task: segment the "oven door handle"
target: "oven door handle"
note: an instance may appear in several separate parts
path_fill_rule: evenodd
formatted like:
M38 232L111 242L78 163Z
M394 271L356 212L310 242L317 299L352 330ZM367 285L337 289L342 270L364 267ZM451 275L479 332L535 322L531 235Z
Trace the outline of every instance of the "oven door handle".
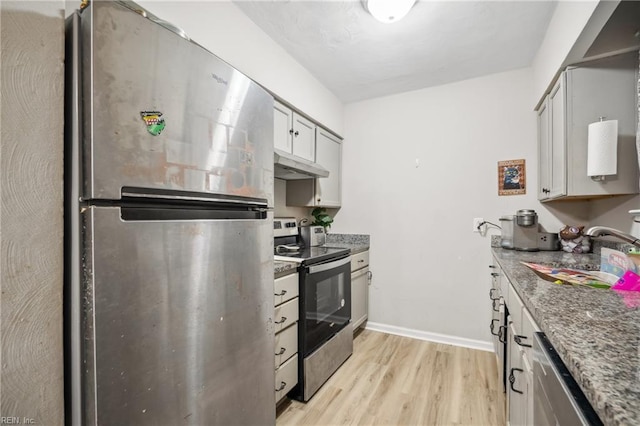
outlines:
M319 265L309 266L309 274L312 274L325 271L342 266L346 264L351 262L351 256L346 257L346 258Z

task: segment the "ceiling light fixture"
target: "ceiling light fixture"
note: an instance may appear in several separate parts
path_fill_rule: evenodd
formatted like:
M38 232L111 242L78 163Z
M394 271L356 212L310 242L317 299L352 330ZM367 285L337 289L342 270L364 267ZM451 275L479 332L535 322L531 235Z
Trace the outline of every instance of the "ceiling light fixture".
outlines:
M405 17L416 2L416 0L362 0L365 9L377 20L384 23L391 23L396 22Z

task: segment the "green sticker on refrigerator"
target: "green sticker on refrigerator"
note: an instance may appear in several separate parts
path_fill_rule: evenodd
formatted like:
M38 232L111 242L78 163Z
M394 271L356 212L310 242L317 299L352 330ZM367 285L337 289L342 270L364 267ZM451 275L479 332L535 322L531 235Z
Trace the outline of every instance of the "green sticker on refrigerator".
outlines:
M161 112L157 111L142 111L140 114L147 127L147 130L151 135L156 136L160 134L164 130L165 126L165 121L163 117Z

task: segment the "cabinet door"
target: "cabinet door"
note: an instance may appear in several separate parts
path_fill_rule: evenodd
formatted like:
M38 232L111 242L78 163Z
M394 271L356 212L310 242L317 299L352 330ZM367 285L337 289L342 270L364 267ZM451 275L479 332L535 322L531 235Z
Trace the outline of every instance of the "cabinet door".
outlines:
M549 154L550 160L550 188L549 198L555 198L561 196L566 195L566 178L567 168L566 145L566 122L565 118L566 110L566 73L562 73L558 81L552 90L549 96L550 120L550 150Z
M276 101L274 103L274 148L284 151L291 154L292 152L293 126L293 119L292 110L280 103Z
M341 174L342 144L339 139L323 129L317 127L316 136L316 162L325 168L330 172L329 177L325 178L316 179L315 185L316 187L316 205L327 207L341 207Z
M550 129L549 126L549 116L550 114L549 101L548 95L538 112L538 160L539 164L538 173L538 200L548 199L551 185L550 181L551 165Z
M315 125L310 121L293 111L293 155L303 158L310 161L315 162Z
M523 361L522 352L512 337L517 334L513 321L509 326L509 344L508 348L509 356L509 365L507 385L508 421L511 426L525 426L526 418L527 401L525 397L526 386L525 373L523 366Z
M351 307L351 312L352 324L354 332L368 317L368 282L369 268L365 267L351 274L351 298L352 302Z

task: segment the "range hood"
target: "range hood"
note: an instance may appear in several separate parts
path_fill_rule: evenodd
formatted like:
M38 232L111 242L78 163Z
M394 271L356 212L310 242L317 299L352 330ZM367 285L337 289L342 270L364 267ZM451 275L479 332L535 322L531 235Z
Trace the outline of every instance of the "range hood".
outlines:
M292 180L311 179L328 177L330 172L318 164L309 161L292 155L283 151L274 148L274 177L285 180Z

